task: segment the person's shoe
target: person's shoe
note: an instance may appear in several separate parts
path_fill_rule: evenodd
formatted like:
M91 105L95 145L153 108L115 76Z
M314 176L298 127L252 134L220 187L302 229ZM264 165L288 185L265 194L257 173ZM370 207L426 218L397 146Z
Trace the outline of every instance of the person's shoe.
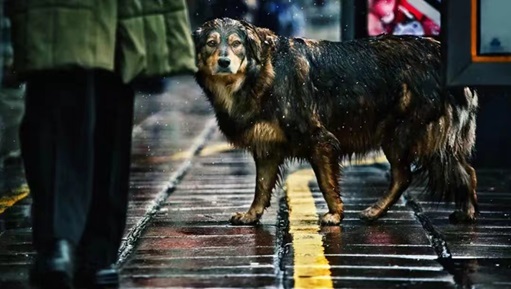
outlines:
M112 265L112 266L98 270L85 269L78 269L75 274L74 284L76 288L92 288L96 289L103 288L119 288L119 273L117 269Z
M57 240L49 244L38 253L34 264L30 273L30 283L37 288L47 289L73 289L72 281L73 282L74 265L73 260L74 249L71 243L63 239L61 240Z

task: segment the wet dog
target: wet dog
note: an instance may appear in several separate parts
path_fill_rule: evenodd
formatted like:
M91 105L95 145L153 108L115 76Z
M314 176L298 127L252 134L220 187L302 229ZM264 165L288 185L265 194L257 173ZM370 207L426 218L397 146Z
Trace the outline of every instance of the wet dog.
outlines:
M477 214L476 173L468 161L475 143L475 121L477 106L477 94L469 88L461 88L449 91L442 88L440 72L441 66L440 43L430 38L385 36L344 42L334 42L282 37L267 29L256 27L246 22L225 18L208 21L194 32L198 71L195 78L214 108L219 127L229 141L252 154L256 165L256 184L254 201L247 213L236 213L231 219L231 224L252 224L257 222L270 202L271 193L279 177L283 163L288 159L306 160L311 164L329 211L321 217L321 223L325 225L338 225L343 218L343 203L340 197L340 159L362 155L382 148L391 166L391 181L388 189L379 200L360 213L360 217L366 220L374 220L382 216L410 185L413 177L427 176L426 189L431 192L440 194L447 200L455 200L456 210L449 218L455 222L472 222Z

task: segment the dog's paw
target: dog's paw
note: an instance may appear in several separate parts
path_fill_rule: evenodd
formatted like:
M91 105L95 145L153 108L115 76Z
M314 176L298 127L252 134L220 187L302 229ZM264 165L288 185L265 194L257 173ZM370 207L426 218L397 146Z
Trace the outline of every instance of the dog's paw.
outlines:
M337 213L325 213L321 218L321 224L327 226L332 226L339 225L341 222L344 216L341 212L341 214Z
M386 213L387 212L383 210L377 206L373 205L372 205L359 213L359 218L365 221L369 221L369 222L377 220L380 217Z
M259 218L256 216L246 213L240 213L238 212L232 216L230 220L230 223L233 225L253 225L258 223L259 222Z
M476 218L475 213L469 213L461 211L456 211L449 215L449 221L453 224L472 224L476 222Z

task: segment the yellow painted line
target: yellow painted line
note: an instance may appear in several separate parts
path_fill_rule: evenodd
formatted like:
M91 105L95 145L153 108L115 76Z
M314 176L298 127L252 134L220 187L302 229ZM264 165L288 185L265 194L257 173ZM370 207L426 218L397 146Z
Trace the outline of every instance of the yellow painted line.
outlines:
M293 256L294 262L293 268L294 272L294 288L333 288L333 284L331 276L330 265L324 254L323 236L318 232L320 231L319 218L309 183L316 178L312 169L303 169L290 174L286 180L285 188L289 210L289 231L292 237ZM363 165L370 165L378 163L386 163L387 161L385 157L381 152L365 158L343 162L344 165L350 165L354 166Z
M289 210L289 231L293 239L294 265L294 288L333 288L329 263L324 254L324 248L321 234L319 234L320 228L318 224L318 217L314 200L309 187L309 182L315 178L313 171L309 169L304 170L300 170L289 175L286 181L286 191Z
M0 198L0 214L1 214L7 209L12 206L17 202L23 199L28 196L29 192L29 187L25 184L20 187L8 193L8 195Z
M204 147L200 153L199 156L210 156L219 153L233 150L234 148L230 143L224 142L225 143L220 143ZM185 152L180 152L173 155L172 155L171 159L175 161L176 160L182 160L191 157L191 152L187 151L183 151Z

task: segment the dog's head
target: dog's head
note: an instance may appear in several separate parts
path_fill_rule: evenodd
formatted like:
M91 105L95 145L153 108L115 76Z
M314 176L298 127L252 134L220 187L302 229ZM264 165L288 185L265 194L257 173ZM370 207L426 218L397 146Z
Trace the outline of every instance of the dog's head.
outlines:
M240 21L227 18L210 20L201 26L193 33L196 50L197 64L200 71L209 75L231 75L245 72L247 65L252 63L261 64L267 59L268 55L275 44L276 35L267 29L256 27L244 21Z

